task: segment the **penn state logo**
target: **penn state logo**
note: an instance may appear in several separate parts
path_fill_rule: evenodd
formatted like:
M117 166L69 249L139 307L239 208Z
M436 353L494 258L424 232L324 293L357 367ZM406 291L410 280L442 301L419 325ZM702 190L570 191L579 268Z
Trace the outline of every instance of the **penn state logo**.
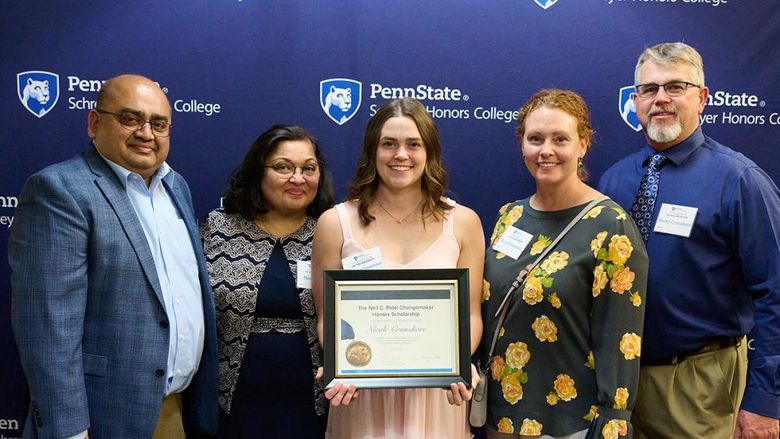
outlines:
M558 2L558 0L534 0L535 3L544 9L548 9L549 8Z
M17 86L18 96L23 106L29 111L37 117L40 118L47 114L56 105L59 95L59 75L45 71L25 71L17 74Z
M320 81L320 90L321 106L323 110L329 118L338 124L342 125L351 119L357 112L361 105L362 87L361 82L345 78L334 78Z
M637 132L643 130L637 116L632 96L636 88L633 86L626 86L621 88L619 94L619 111L625 123Z

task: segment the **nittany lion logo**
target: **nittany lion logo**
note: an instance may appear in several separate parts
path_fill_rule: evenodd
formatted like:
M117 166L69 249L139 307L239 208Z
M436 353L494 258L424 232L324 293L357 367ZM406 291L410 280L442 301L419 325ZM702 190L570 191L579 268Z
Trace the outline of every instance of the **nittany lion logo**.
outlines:
M642 130L639 120L637 116L635 107L633 102L632 95L635 91L635 87L633 86L626 86L621 88L619 94L619 111L623 120L628 125L637 132Z
M44 71L25 71L17 74L17 84L18 96L24 107L33 114L40 118L46 114L56 105L59 95L59 76L53 73Z
M332 78L320 82L320 89L321 107L331 120L340 125L342 125L352 118L357 112L361 105L362 83L354 80L343 78Z
M543 8L543 9L547 9L552 6L558 2L558 0L534 0L536 4Z

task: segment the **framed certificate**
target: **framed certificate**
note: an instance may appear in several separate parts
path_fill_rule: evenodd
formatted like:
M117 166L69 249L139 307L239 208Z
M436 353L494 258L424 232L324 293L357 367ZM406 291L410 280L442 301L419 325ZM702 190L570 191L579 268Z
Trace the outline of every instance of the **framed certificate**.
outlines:
M405 270L329 270L324 272L324 383L327 389L338 383L356 385L360 388L448 387L452 382L462 382L469 387L471 382L470 354L469 281L467 269L409 269Z

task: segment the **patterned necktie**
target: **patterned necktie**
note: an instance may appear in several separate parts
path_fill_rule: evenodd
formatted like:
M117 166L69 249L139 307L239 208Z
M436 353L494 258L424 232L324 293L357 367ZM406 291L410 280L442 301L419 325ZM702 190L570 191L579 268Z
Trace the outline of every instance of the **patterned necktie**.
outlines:
M631 215L638 227L644 241L646 243L649 235L658 191L660 176L660 169L669 159L660 153L655 153L649 158L649 162L642 177L635 201L631 210Z

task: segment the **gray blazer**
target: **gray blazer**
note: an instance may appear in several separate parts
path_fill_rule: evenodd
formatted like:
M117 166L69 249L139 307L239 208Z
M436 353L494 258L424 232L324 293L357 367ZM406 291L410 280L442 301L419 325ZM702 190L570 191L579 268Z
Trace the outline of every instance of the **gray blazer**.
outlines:
M12 273L12 323L31 399L23 436L45 438L65 437L89 429L90 438L150 438L155 427L164 394L169 340L168 323L156 270L142 227L119 179L91 145L84 153L67 161L49 166L29 178L22 191L8 242L8 255ZM198 263L205 318L204 350L197 374L184 393L185 426L190 434L215 431L217 420L217 350L213 299L188 187L179 173L171 172L162 180L187 227Z

